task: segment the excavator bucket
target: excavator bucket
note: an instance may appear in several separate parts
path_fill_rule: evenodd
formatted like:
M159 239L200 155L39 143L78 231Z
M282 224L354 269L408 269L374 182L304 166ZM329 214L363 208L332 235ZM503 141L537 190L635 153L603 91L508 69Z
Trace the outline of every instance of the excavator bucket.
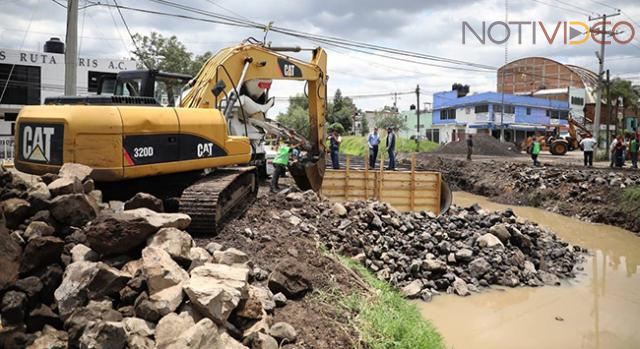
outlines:
M324 157L320 157L316 162L298 163L289 166L289 170L297 185L302 190L313 190L317 192L321 189L325 170L325 161Z
M441 180L440 191L440 210L439 214L443 214L447 212L449 209L452 203L453 199L452 192L449 187L447 183L443 180L442 182Z

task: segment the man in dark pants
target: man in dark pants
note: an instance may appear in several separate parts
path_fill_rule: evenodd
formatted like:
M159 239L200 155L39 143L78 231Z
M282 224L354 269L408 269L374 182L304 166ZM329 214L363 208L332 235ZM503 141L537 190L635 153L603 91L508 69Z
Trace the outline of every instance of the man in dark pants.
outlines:
M341 138L337 131L337 130L334 129L329 137L328 136L330 143L330 151L333 169L338 169L340 168L339 161L339 149L341 142Z
M468 135L467 144L467 160L470 161L471 161L471 157L473 150L473 144L472 135L470 134Z
M373 132L368 136L369 156L369 167L371 168L375 168L375 164L377 159L378 154L378 150L380 141L380 137L378 133L378 129L379 128L375 127Z
M289 154L291 150L289 146L289 140L285 144L281 144L278 149L276 156L272 162L274 167L274 173L272 174L271 187L271 192L274 193L280 190L278 183L280 177L285 174L286 170L289 160Z
M595 139L591 136L585 138L580 141L580 146L582 147L584 154L584 166L587 167L592 167L593 165L593 158L594 150L596 143Z
M396 136L392 128L391 127L387 128L386 148L388 153L389 161L388 170L395 170L395 152L396 140Z

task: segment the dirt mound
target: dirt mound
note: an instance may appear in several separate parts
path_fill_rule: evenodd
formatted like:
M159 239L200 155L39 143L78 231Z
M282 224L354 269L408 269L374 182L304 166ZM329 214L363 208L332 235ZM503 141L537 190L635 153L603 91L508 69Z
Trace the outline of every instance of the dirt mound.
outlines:
M475 135L473 138L473 155L505 156L507 157L519 155L521 153L514 143L502 143L497 139L488 135ZM439 148L433 153L440 154L446 154L467 155L467 144L465 139L460 141L447 143Z

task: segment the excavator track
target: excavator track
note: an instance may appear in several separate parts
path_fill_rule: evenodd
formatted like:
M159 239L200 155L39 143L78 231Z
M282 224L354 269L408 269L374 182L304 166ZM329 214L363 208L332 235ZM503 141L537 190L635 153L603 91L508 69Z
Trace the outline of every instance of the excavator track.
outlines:
M179 211L189 215L192 221L187 231L194 234L217 234L225 222L243 213L257 197L258 189L258 176L256 167L236 167L220 169L189 186L183 191L180 198Z

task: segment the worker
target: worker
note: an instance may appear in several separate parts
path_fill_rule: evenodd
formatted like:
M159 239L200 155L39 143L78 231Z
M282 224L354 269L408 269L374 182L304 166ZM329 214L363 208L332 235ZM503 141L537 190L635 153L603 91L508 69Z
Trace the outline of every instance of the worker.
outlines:
M637 136L634 132L634 134L630 135L629 140L628 150L629 152L633 168L636 169L638 168L637 164L638 158L638 151L639 149Z
M388 170L395 170L395 154L396 140L396 136L392 128L388 127L387 129L386 148L388 154L389 160Z
M530 148L530 152L534 167L535 166L539 166L541 162L538 162L538 157L540 153L541 147L541 145L539 141L537 136L534 136Z
M614 137L613 141L611 143L609 148L610 162L610 168L613 168L615 161L615 149L617 145L618 141L618 137Z
M369 167L371 168L375 168L375 164L377 159L380 140L377 127L373 128L373 132L369 134L368 138L369 154Z
M589 135L588 137L582 139L579 144L580 146L583 150L584 162L584 166L587 167L593 167L593 161L594 149L596 145L596 142L593 136Z
M613 153L615 161L615 166L619 168L623 167L624 165L624 155L626 148L622 134L617 137L617 140Z
M340 168L339 161L339 148L342 141L341 137L338 132L334 127L331 134L328 138L330 142L330 151L333 169L338 169Z
M272 162L274 167L274 172L272 176L271 185L271 192L274 193L280 190L278 183L280 177L285 174L286 168L289 162L289 155L291 151L290 142L287 140L278 147L276 155Z
M472 136L473 135L469 134L467 140L467 160L471 162L471 158L473 150L473 143Z

